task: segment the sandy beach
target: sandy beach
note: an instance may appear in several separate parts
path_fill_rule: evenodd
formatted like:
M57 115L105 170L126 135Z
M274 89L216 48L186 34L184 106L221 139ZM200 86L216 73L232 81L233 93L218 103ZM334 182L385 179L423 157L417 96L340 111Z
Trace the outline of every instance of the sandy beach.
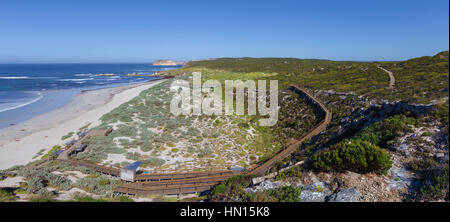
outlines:
M120 105L132 99L144 90L145 90L165 80L154 81L124 86L86 91L75 95L70 103L56 110L40 115L21 123L0 130L0 169L6 169L16 165L22 165L32 161L33 157L42 149L48 150L55 145L65 144L60 138L70 132L75 132L82 127L88 124L92 127L100 124L99 118L104 114L109 112Z

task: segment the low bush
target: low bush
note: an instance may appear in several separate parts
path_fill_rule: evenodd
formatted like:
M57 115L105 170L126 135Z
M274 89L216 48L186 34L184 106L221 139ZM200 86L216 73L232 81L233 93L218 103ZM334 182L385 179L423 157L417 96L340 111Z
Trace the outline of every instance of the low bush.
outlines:
M7 202L14 201L15 199L15 195L10 191L4 188L0 188L0 202Z
M417 125L417 120L413 118L407 117L403 115L394 115L396 116L389 117L382 121L374 123L370 126L363 129L358 133L353 138L367 141L375 145L379 146L383 148L388 148L388 143L395 138L401 136L405 135L407 133L411 133L412 131L411 125Z
M60 149L61 149L61 146L57 145L56 145L52 147L46 154L41 157L41 159L46 159L53 155L54 154Z
M392 162L389 155L383 150L381 148L366 141L356 140L344 140L341 142L334 145L327 150L315 153L310 160L310 164L314 170L321 171L343 171L348 170L363 173L370 172L374 172L382 174L386 174L392 165Z
M61 137L61 140L65 140L73 136L74 134L74 132L69 132L69 133Z
M278 173L276 177L275 176L275 180L281 180L287 178L301 178L302 174L302 171L301 166L296 166L289 169Z
M102 195L112 195L112 191L114 187L120 185L121 181L117 179L109 179L102 175L102 176L97 177L93 178L87 178L87 177L79 179L79 180L73 185L82 189L86 189L88 192L97 194Z
M156 167L164 165L165 161L165 160L159 158L153 157L149 157L143 160L142 161L142 165L145 166L151 166Z
M244 198L246 201L255 202L299 202L300 200L301 189L298 187L289 186L285 186L277 189L271 189L263 191L259 191L254 193L246 193Z
M214 197L222 196L231 197L231 196L244 194L244 188L248 187L251 183L251 180L252 176L246 175L238 175L232 177L228 179L222 183L214 187L215 188L211 191L211 195L214 199Z

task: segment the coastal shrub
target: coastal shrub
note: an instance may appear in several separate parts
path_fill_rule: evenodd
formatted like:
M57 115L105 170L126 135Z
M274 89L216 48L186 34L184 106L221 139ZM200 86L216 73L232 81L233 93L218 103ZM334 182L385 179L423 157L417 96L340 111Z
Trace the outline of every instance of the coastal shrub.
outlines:
M445 163L441 163L429 157L424 158L411 160L408 164L408 168L417 174L419 183L418 196L420 200L428 201L432 200L441 199L448 199L449 193L449 166L448 161Z
M125 148L125 149L132 148L131 146L132 144L129 139L122 139L124 138L118 140L118 141L120 145L121 146Z
M0 188L0 202L6 202L15 201L16 198L15 197L14 193L9 190L5 188Z
M429 177L422 180L422 185L420 189L420 193L421 193L423 199L427 200L431 200L439 198L448 200L449 196L449 167L448 162L443 168L437 169L434 170L430 172Z
M134 202L134 200L127 196L124 196L122 195L118 197L118 201L121 202Z
M42 149L38 151L37 156L43 155L46 149Z
M71 188L71 186L72 182L68 179L65 177L57 175L51 174L48 177L48 183L53 186L56 187L57 187L63 190L67 190Z
M111 195L112 193L113 188L120 185L121 181L118 179L110 179L106 177L103 175L94 178L84 177L86 178L81 178L73 185L82 189L86 189L88 192L101 195Z
M10 172L19 170L23 168L25 166L21 165L15 165L11 167L6 170L6 171Z
M46 190L47 189L43 189L41 190L28 201L31 202L53 202L56 200L53 200L54 196L54 194L53 193Z
M270 189L268 192L269 197L274 198L272 199L276 202L299 202L300 200L301 189L298 187L289 186L285 186L278 189Z
M103 151L113 146L114 148L116 145L112 139L112 137L106 136L95 136L87 139L84 142L87 144L90 151Z
M106 159L107 159L108 155L105 152L101 151L91 151L89 152L84 152L78 153L75 155L75 159L86 160L96 163L99 163Z
M251 183L251 179L252 177L248 175L237 175L228 179L221 184L225 184L223 185L219 185L215 187L212 193L213 195L216 194L216 195L223 194L227 196L231 196L236 194L240 194L244 192L244 188L247 188ZM226 188L225 190L223 187L224 185Z
M227 190L227 186L225 184L221 183L221 184L215 186L211 192L212 195L221 195L225 194Z
M56 187L63 190L68 190L71 186L71 181L65 177L56 175L49 172L56 170L57 166L53 166L48 168L23 168L18 174L26 178L27 182L27 191L31 193L37 193L44 188L49 185Z
M302 171L301 166L296 166L289 169L278 173L276 177L275 176L275 180L282 180L286 178L301 178L302 174Z
M187 131L185 132L190 136L196 136L200 135L201 131L196 128L192 127L188 127Z
M145 125L141 125L140 128L140 138L143 140L152 140L156 135L156 133L152 132L153 131L148 130L148 129L153 127L149 127Z
M61 149L61 146L57 145L56 145L52 147L46 154L41 157L41 159L46 159L53 155L60 149Z
M270 189L261 191L253 192L251 193L247 192L243 195L243 199L246 201L253 202L300 202L301 188L297 187L289 186L284 186L277 189Z
M69 133L61 137L61 140L65 140L73 136L74 134L74 132L69 132Z
M138 159L142 156L137 152L128 152L123 155L127 158L126 159L134 160L135 161L140 160Z
M38 177L31 177L27 182L27 192L34 193L36 193L43 189L45 189L46 184L44 184L44 180L42 178Z
M429 118L433 120L438 120L440 121L442 125L449 125L449 105L448 100L446 103L442 104L438 104L434 105L428 117Z
M145 141L140 145L140 149L144 152L147 152L152 150L153 149L153 145L151 141Z
M369 172L374 172L384 174L391 168L392 162L389 155L383 150L377 146L366 141L356 140L344 140L341 142L334 145L327 150L315 153L310 160L310 163L313 169L319 171L343 171L347 170L364 173Z
M387 148L390 141L397 137L405 135L407 133L413 132L411 125L413 126L417 124L417 120L413 118L402 115L394 115L396 116L389 117L382 121L374 123L370 126L363 129L355 135L354 139L364 140L369 142L380 147Z
M164 165L165 161L165 160L159 158L153 157L149 157L147 158L143 160L142 159L142 163L145 167L146 166L158 167Z
M111 134L107 136L110 137L108 136L114 137L125 137L136 138L137 132L137 130L135 126L125 125L126 124L121 124L117 126L117 129L112 132L111 133Z
M208 146L207 146L202 149L200 149L196 152L198 152L198 157L201 158L209 155L213 153L213 150Z

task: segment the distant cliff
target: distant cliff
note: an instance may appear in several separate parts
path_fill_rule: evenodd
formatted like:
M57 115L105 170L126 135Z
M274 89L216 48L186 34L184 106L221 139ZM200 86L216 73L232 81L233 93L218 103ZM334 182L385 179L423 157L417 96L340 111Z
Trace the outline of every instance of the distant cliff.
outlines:
M171 60L156 60L158 61L154 61L152 64L156 66L172 66L183 65L186 63L184 62L175 62Z

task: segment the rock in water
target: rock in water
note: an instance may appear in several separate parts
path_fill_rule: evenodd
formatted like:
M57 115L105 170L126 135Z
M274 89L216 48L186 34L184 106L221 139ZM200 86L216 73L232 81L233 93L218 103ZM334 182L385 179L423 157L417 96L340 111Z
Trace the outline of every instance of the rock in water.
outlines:
M182 65L185 63L183 62L175 62L171 60L157 60L152 63L152 65L157 66L173 66Z

